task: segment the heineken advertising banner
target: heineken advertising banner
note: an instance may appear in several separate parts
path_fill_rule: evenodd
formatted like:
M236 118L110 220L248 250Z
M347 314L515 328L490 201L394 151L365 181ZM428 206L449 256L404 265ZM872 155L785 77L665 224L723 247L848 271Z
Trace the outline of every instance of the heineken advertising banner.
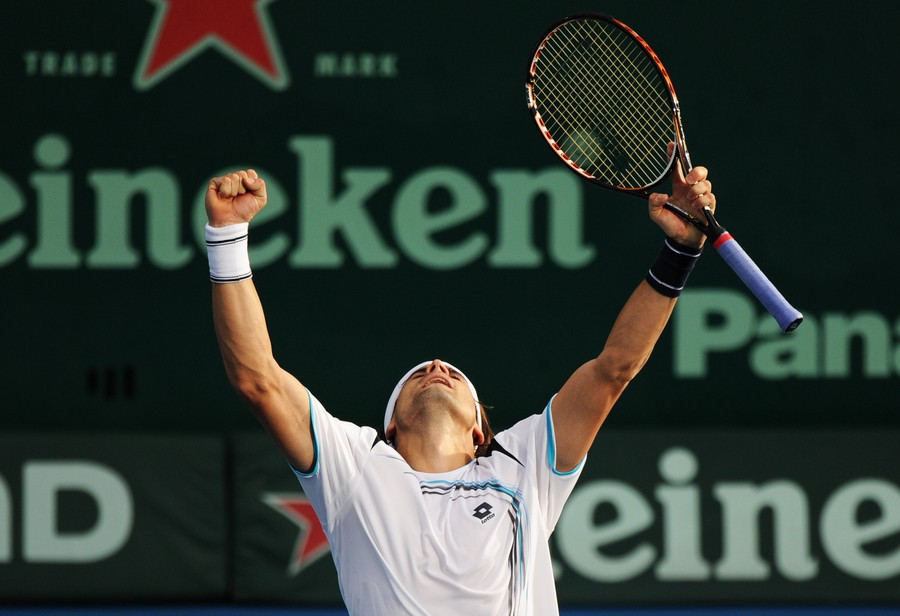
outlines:
M704 256L653 359L613 414L617 426L667 428L688 426L896 427L900 368L900 292L895 285L900 213L885 191L897 167L895 59L900 51L900 5L892 1L856 3L849 19L844 4L813 2L480 2L184 0L42 0L18 3L3 43L4 115L0 153L0 316L6 325L0 357L4 430L233 430L254 426L224 380L211 326L201 201L209 177L251 165L268 180L270 203L250 231L253 267L280 363L312 387L337 415L360 422L374 422L397 376L414 363L437 355L465 368L502 423L513 421L516 409L540 407L578 365L598 352L620 306L653 259L662 238L639 201L592 187L562 167L540 137L525 107L523 80L529 52L549 24L575 10L611 12L640 31L662 57L677 85L694 161L710 167L723 221L807 319L796 334L782 338L771 319L711 249Z
M14 599L231 598L334 602L338 596L326 547L286 466L262 440L238 438L231 477L220 439L257 426L225 382L211 324L201 200L210 176L252 165L267 179L271 202L251 227L251 258L278 360L343 419L375 425L395 379L417 361L438 356L464 367L502 428L543 405L576 366L598 353L618 310L653 258L662 239L638 200L596 189L562 167L537 132L525 107L523 83L528 54L548 25L568 13L589 10L611 13L637 29L663 58L678 90L694 162L710 167L723 221L806 318L798 331L786 337L712 250L702 258L651 361L616 407L553 539L560 596L570 602L691 601L898 601L900 294L895 283L900 215L885 190L898 166L896 114L899 3L885 0L852 5L815 2L630 1L517 3L306 2L299 0L43 0L17 4L3 43L4 113L0 144L0 318L5 325L0 360L0 597Z
M895 603L900 601L900 468L896 446L900 433L753 431L668 432L611 430L601 434L551 539L560 603L570 605L655 603ZM235 594L242 601L279 600L316 603L339 599L336 577L324 533L294 477L265 436L245 436L236 441L235 481L237 542Z
M610 429L601 433L550 541L560 602L564 605L786 603L854 605L900 603L900 470L897 431L659 431ZM235 435L228 445L216 437L121 436L93 437L47 435L0 437L0 599L11 601L187 601L340 605L340 596L327 538L289 467L266 435L255 432Z

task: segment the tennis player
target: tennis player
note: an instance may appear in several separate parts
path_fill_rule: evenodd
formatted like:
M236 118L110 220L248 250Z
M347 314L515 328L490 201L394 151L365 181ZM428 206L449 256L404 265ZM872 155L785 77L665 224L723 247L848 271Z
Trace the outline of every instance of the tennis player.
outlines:
M668 319L704 242L702 234L662 207L667 199L698 216L703 206L716 207L706 168L696 167L685 177L679 168L672 175L673 195L655 194L649 198L649 214L668 236L659 255L622 309L600 354L577 369L541 411L494 435L474 385L461 370L437 358L419 363L399 380L388 399L380 430L337 420L297 379L280 367L274 358L260 301L253 284L247 249L249 221L266 205L266 183L251 169L211 179L206 195L207 235L216 333L229 380L272 436L311 500L329 540L344 600L351 615L400 616L516 615L543 616L559 614L548 539L581 471L589 448L614 403L645 364ZM354 379L354 370L347 370L342 378ZM523 378L511 368L510 378Z

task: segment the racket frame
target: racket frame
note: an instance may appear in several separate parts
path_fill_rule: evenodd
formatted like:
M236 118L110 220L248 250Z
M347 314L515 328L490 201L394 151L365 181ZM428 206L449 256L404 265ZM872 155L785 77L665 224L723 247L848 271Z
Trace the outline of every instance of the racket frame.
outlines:
M678 159L681 163L684 174L689 173L693 169L686 143L679 101L669 74L658 55L638 33L618 19L607 14L582 12L569 15L549 27L544 33L529 62L526 79L526 103L543 137L569 169L596 185L645 200L650 195L649 190L663 182L671 173ZM557 31L568 23L584 19L595 19L604 21L622 30L642 47L666 86L673 127L673 142L675 146L664 169L658 177L642 187L628 188L614 185L592 175L571 159L553 137L542 118L534 92L537 69L542 52ZM666 208L704 233L719 253L775 318L784 333L789 333L795 330L803 320L802 314L791 306L734 239L729 232L718 223L709 207L704 208L704 221L673 204L665 203Z
M529 63L526 81L526 102L541 133L550 146L571 170L588 180L603 187L633 195L643 199L648 195L648 190L662 183L669 175L675 163L676 156L680 158L686 174L692 168L689 154L687 150L679 102L670 77L660 59L646 41L632 29L618 19L602 13L576 13L559 21L545 31L538 46L535 50ZM541 53L556 32L567 24L582 19L598 19L618 27L639 43L652 60L654 68L666 84L673 123L673 141L677 146L659 176L644 186L629 188L613 185L589 173L570 158L552 136L541 115L534 93L534 82Z

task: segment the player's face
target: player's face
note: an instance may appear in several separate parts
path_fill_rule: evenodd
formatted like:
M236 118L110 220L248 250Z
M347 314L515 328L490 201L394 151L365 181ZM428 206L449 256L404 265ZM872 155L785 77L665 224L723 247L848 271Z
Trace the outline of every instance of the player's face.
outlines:
M475 402L464 376L438 359L413 373L405 383L397 399L392 423L401 422L415 411L427 408L452 413L460 418L461 422L470 427L476 423L476 411Z

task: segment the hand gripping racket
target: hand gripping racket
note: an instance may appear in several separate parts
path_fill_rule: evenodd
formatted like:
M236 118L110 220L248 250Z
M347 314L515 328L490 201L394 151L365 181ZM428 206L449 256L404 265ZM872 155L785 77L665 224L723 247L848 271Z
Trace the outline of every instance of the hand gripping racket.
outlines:
M635 31L613 17L595 14L580 14L564 19L549 29L535 50L529 68L526 85L527 102L542 135L567 166L581 176L600 186L646 199L650 189L664 182L679 158L686 175L692 167L686 146L678 100L667 72L657 55ZM802 321L802 314L792 307L734 239L717 221L707 206L703 222L671 203L665 207L703 231L718 252L777 321L783 332L792 332ZM671 155L666 152L669 141L676 143Z

